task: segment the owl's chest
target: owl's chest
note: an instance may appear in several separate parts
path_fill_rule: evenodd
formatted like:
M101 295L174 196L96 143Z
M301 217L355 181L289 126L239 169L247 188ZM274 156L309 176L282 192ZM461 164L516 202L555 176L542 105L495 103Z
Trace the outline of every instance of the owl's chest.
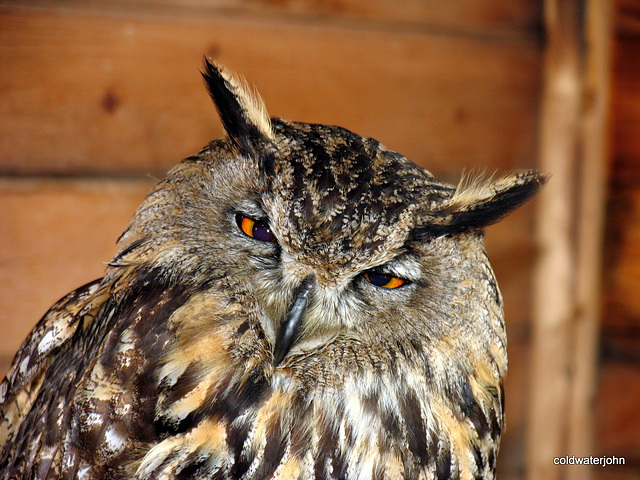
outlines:
M375 478L378 473L384 478L428 478L440 468L457 468L457 455L470 456L464 430L455 440L439 434L444 416L451 417L443 403L436 402L419 370L392 372L378 367L380 355L372 355L369 348L354 348L351 342L334 342L321 353L301 356L298 362L290 358L274 366L271 346L259 329L231 311L226 318L211 319L211 310L201 303L183 312L178 312L171 317L178 336L167 344L157 375L160 391L155 400L155 425L160 428L158 437L146 443L148 449L140 459L137 470L142 478L169 477L187 469L198 474L195 478L264 479ZM447 429L457 428L455 418Z
M399 472L406 470L402 465L411 452L405 451L406 435L400 421L392 418L380 406L377 401L352 390L354 386L346 380L343 386L321 387L314 389L301 388L295 377L277 373L270 379L253 378L231 389L225 389L211 406L211 410L186 432L180 435L180 446L169 451L172 458L180 456L185 464L197 454L197 458L208 458L207 476L227 471L229 478L319 479L330 478L361 478L361 470ZM152 464L164 464L167 460L167 445L176 445L177 437L166 439L151 450L143 462L143 470ZM422 430L426 449L426 429L424 425L412 426Z

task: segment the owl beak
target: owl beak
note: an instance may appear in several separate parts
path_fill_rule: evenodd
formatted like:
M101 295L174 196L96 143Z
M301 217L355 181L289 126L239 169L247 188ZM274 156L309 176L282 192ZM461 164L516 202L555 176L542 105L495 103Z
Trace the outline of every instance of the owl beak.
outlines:
M281 326L280 330L274 351L274 358L276 365L282 361L289 351L297 335L301 321L309 301L314 285L313 276L309 275L301 283L296 291L294 300L288 312L286 320Z

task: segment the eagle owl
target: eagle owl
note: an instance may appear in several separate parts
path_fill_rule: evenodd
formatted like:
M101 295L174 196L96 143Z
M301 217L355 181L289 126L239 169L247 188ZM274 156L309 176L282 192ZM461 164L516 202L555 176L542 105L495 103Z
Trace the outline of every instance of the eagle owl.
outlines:
M102 278L75 290L53 306L25 340L0 388L0 478L5 479L325 479L462 479L493 478L503 421L503 377L508 366L501 296L483 245L483 229L528 200L545 181L534 171L517 172L500 178L462 181L457 187L438 181L428 172L374 140L338 127L294 122L269 117L260 98L238 76L205 59L204 78L227 134L181 162L150 192L119 239L118 252Z

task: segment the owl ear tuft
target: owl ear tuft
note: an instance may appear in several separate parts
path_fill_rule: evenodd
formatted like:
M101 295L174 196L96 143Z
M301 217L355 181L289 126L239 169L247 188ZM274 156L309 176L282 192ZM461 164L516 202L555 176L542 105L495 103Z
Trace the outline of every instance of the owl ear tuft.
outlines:
M488 178L468 176L464 176L460 182L454 194L436 214L436 224L447 232L480 229L497 222L534 196L547 181L548 177L536 171L529 170L512 173L499 178Z
M218 63L205 57L204 62L204 70L202 74L211 97L215 104L228 137L243 155L255 158L259 158L263 156L265 146L270 145L274 136L271 122L263 102L258 93L251 89L243 77L235 74Z

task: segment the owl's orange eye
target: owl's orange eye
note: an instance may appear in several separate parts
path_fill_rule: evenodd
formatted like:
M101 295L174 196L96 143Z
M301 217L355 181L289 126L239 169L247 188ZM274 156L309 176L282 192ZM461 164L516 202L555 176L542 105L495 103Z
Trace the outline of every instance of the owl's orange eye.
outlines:
M364 277L367 281L376 286L390 289L394 289L399 287L405 284L406 280L387 274L371 272L365 272Z
M275 242L276 239L267 223L256 220L246 216L238 215L237 220L240 229L248 236L257 240L265 242Z

